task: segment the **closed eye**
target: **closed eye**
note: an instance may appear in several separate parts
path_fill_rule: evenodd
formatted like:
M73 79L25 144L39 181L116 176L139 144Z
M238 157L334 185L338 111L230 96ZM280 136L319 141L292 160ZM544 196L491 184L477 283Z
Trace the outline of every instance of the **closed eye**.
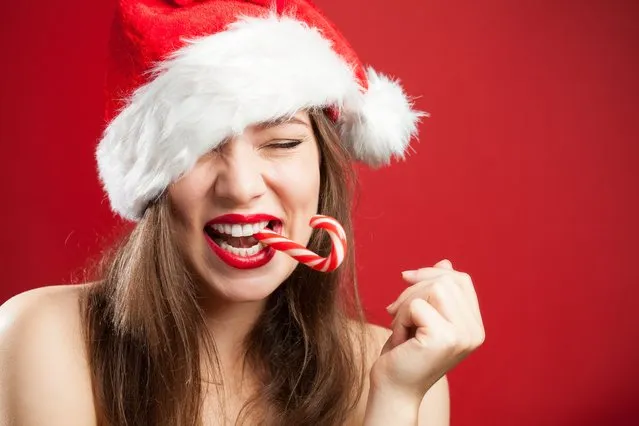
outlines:
M266 147L270 148L283 149L290 149L294 148L303 142L300 140L289 140L291 141L287 141L279 143L273 143L266 146Z

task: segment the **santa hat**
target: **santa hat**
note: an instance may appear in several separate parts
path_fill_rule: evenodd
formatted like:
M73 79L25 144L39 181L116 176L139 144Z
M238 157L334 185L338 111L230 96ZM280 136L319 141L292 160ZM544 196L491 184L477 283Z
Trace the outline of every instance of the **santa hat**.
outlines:
M355 158L371 165L387 164L393 157L402 157L417 128L417 122L422 113L413 110L411 102L398 82L363 66L348 43L335 27L309 0L199 0L119 0L114 23L108 72L106 118L108 123L96 152L99 174L114 211L127 219L139 220L148 204L162 193L169 184L191 169L199 158L231 136L240 133L249 125L292 115L300 109L317 107L329 109L341 133L341 138Z

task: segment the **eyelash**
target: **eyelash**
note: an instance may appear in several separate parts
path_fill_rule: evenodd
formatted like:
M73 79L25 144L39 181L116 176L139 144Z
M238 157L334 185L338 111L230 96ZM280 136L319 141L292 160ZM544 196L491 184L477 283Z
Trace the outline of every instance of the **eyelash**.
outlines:
M296 147L297 146L303 142L299 140L290 140L292 141L281 143L276 143L267 145L267 147L270 147L278 149L291 149Z

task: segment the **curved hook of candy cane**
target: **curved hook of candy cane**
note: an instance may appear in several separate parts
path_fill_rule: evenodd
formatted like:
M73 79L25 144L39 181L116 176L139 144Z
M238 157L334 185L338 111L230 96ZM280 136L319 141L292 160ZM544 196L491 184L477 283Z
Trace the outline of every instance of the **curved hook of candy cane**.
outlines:
M314 215L311 219L310 226L316 229L323 229L328 232L331 239L331 251L328 257L324 258L320 256L303 246L276 233L266 228L253 236L264 244L271 246L272 248L285 253L302 263L316 270L323 272L330 272L338 268L344 259L347 247L346 235L342 226L333 218L323 215Z
M310 226L315 229L324 229L329 235L331 239L331 251L328 257L324 260L323 264L318 265L319 270L323 272L333 271L339 267L344 260L347 248L347 243L346 234L343 228L335 218L323 215L314 215L311 219Z

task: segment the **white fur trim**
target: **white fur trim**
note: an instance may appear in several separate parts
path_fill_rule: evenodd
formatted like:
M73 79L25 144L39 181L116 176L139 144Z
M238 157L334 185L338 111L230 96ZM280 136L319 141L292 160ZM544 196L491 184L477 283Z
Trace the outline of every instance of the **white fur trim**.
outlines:
M322 37L319 31L295 19L271 14L265 18L244 17L220 33L190 41L156 69L152 80L134 92L127 105L107 127L96 151L99 173L113 210L131 221L140 219L148 203L161 194L169 184L191 169L197 159L229 137L240 133L251 124L291 115L305 107L337 106L341 110L340 121L343 138L357 158L372 164L387 163L392 155L401 157L416 129L416 121L419 115L410 109L410 105L399 84L368 69L369 90L363 94L350 65L334 52L329 41Z
M369 67L367 71L368 89L363 95L361 106L352 120L342 123L341 131L343 139L349 141L351 150L356 158L374 166L384 165L389 163L392 157L402 160L412 137L417 135L419 118L428 114L412 109L412 104L398 81L392 80Z

